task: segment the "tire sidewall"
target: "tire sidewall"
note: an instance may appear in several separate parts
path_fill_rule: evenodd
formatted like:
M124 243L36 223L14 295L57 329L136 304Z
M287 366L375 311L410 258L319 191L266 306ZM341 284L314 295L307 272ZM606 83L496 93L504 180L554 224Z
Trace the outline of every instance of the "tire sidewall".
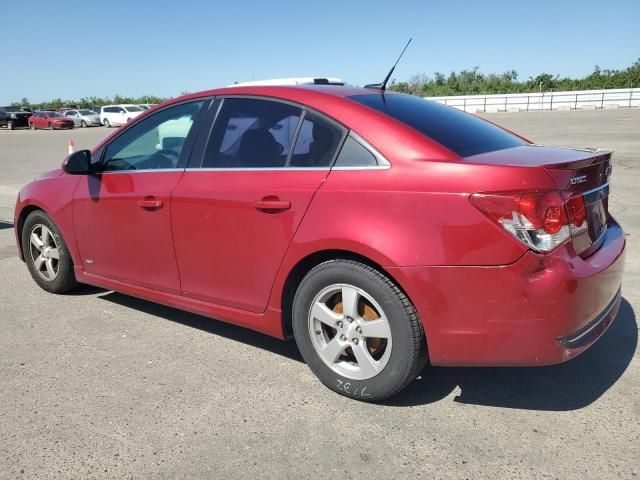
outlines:
M56 225L47 214L41 211L34 211L28 215L23 225L21 243L26 264L32 277L40 287L47 291L54 293L61 293L75 286L75 275L73 269L73 263L66 243ZM56 277L53 281L48 281L44 279L37 273L31 257L30 242L31 230L38 224L44 224L52 233L59 252L58 273Z
M310 368L326 386L339 393L356 399L368 401L385 398L396 391L405 378L409 367L408 363L414 354L415 346L411 339L411 329L407 315L401 303L384 279L378 276L365 266L353 263L326 262L313 269L301 282L294 299L293 312L293 327L295 339L302 356ZM383 310L389 322L392 338L392 348L390 357L384 369L377 376L364 380L354 380L336 373L323 362L316 352L311 340L308 325L309 310L316 295L325 287L340 283L350 284L363 290L373 297Z

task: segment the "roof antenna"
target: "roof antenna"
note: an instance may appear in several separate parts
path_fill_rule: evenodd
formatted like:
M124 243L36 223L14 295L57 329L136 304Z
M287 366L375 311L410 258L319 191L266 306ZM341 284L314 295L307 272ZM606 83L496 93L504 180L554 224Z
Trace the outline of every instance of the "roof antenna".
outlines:
M371 84L365 85L365 88L373 88L381 90L383 93L386 89L386 86L391 76L394 71L396 66L402 57L413 38L410 38L406 44L404 48L394 64L386 76L382 83L378 84Z

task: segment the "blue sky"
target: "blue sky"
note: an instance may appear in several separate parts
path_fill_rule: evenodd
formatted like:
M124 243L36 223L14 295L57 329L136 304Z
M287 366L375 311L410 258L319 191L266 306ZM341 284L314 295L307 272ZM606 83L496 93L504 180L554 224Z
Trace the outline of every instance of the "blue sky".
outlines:
M486 73L517 69L521 79L544 71L565 76L585 76L597 64L604 68L624 68L640 57L640 0L612 0L604 2L538 0L534 2L502 1L462 2L429 0L393 2L363 1L228 1L186 0L174 1L2 0L0 23L3 34L0 49L0 105L26 97L35 102L56 98L75 99L85 96L142 95L176 96L184 91L198 91L240 81L288 76L336 76L356 85L381 81L409 36L415 38L393 77L402 81L418 73L449 72L477 66Z

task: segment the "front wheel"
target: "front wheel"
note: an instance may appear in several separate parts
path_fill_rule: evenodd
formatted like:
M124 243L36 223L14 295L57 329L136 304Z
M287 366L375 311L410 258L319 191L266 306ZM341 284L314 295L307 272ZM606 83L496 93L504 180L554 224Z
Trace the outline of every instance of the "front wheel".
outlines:
M376 401L385 399L399 392L418 376L427 361L425 336L420 319L410 301L394 282L374 268L351 260L331 260L312 269L301 282L294 299L293 312L293 327L295 339L302 356L310 368L327 387L343 395L365 401Z
M82 128L86 128L87 126L86 122L83 119L80 123L80 125Z
M12 121L9 121L7 124L7 128L10 130L14 130L15 127Z
M42 211L37 210L29 214L26 219L22 231L22 248L26 263L32 277L41 288L52 293L63 293L76 287L77 285L73 269L73 263L67 246L58 228L50 217Z

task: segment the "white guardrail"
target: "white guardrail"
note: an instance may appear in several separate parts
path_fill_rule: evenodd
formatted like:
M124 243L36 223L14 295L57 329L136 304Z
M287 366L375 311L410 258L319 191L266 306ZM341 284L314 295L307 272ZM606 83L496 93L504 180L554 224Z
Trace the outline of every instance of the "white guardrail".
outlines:
M591 109L625 108L640 107L640 87L630 89L615 89L530 93L479 95L427 97L425 98L472 113L519 111L525 111Z

